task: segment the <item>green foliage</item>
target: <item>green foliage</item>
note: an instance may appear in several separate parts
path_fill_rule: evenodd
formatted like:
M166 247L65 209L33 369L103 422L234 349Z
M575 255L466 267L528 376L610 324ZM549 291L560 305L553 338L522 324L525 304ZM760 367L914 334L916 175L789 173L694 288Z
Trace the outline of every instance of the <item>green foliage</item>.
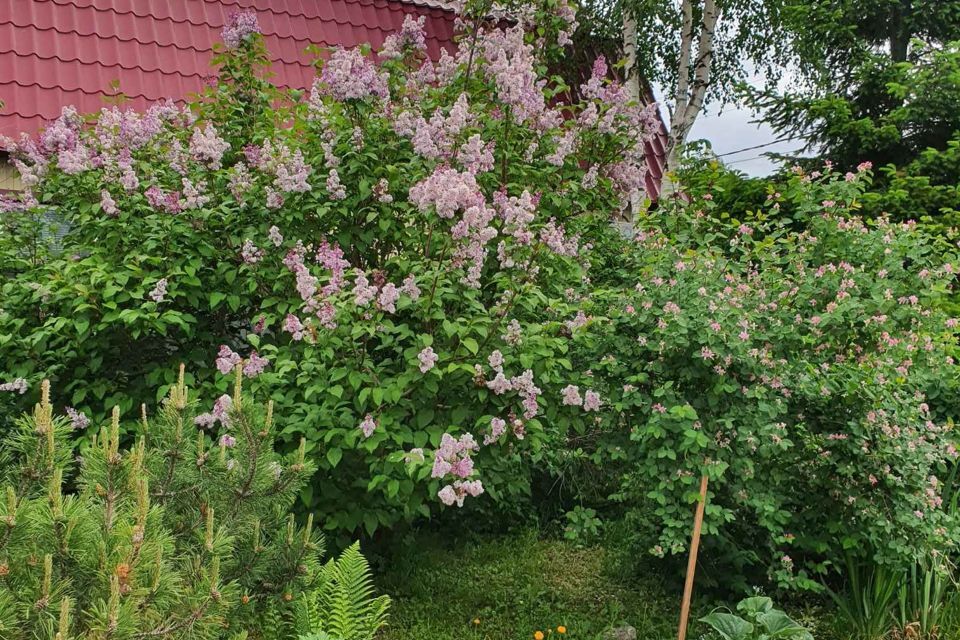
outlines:
M375 596L368 563L358 550L360 544L356 543L343 552L339 559L331 559L322 569L322 585L301 602L302 621L297 627L302 631L307 629L311 633L301 636L301 640L320 640L327 638L342 640L371 640L386 621L390 600L387 596Z
M715 49L712 54L708 99L728 100L734 96L736 84L747 76L750 68L761 71L771 80L779 78L792 55L790 34L784 27L784 8L790 3L783 0L718 0L716 4L721 13L715 36ZM625 11L635 16L637 27L637 50L638 74L646 81L669 87L676 87L683 14L679 3L665 3L652 0L620 0L612 2L595 0L585 3L584 12L591 17L582 21L592 38L602 36L622 43L622 16ZM703 11L703 2L690 2L694 24L699 24ZM602 20L603 31L598 33L598 26L592 23L594 14L603 18L612 13L614 18ZM692 71L701 62L695 55L689 62Z
M813 640L811 633L780 610L774 608L772 600L768 597L754 596L743 600L736 606L741 615L722 612L714 612L699 619L701 623L707 624L722 640Z
M621 479L613 498L625 504L639 543L655 555L683 554L687 548L692 511L701 474L709 475L710 491L704 527L705 561L719 563L725 588L745 588L750 581L769 579L781 586L815 590L837 573L847 552L903 570L930 548L945 548L957 523L938 500L954 456L956 436L952 429L957 390L955 325L939 308L955 282L955 257L941 254L938 244L915 225L863 221L851 216L864 187L863 178L799 173L760 211L745 219L722 220L712 215L713 200L695 200L670 212L666 226L658 216L641 225L636 245L616 253L616 286L607 290L599 280L584 308L589 324L574 334L573 360L581 385L598 391L605 405L578 441L583 456ZM780 208L790 209L790 217L779 217Z
M564 322L573 314L562 294L585 278L580 238L591 236L620 211L641 170L643 142L655 113L627 103L622 91L599 76L591 96L576 104L560 104L567 87L547 72L559 29L573 18L566 2L547 0L537 5L538 30L487 31L467 34L459 57L434 65L411 43L368 73L370 95L345 97L322 76L309 94L274 87L263 77L267 56L257 33L233 49L218 48L219 81L186 109L158 106L144 116L108 109L92 122L68 110L38 142L24 143L14 155L30 190L0 216L9 232L0 234L0 267L7 276L0 286L0 378L51 379L65 391L66 403L100 421L104 404L119 406L123 416L159 400L175 382L172 372L180 360L197 374L190 382L209 398L228 391L229 383L212 375L210 366L222 346L269 359L268 369L251 384L268 391L277 407L279 447L289 453L302 438L317 475L299 494L302 503L343 539L438 513L440 490L465 492L462 483L482 481L484 493L501 505L514 506L529 497L532 472L565 425L550 400L569 372ZM432 477L430 459L445 437L488 436L493 418L510 422L507 431L474 454L477 472L468 477ZM527 407L517 390L494 392L486 384L498 374L488 361L498 351L506 379L529 376ZM53 211L65 227L59 251L39 236L37 220ZM527 105L516 104L498 73L527 73ZM501 48L517 62L504 71L495 60ZM437 360L421 370L419 355L429 348ZM482 171L466 167L472 153L481 159ZM429 198L457 200L453 212ZM317 64L321 74L348 58ZM373 86L380 77L390 98Z
M0 471L7 488L0 539L0 631L9 640L40 638L115 639L144 637L280 639L296 633L298 612L316 590L335 589L359 600L370 596L369 586L357 580L334 584L330 569L320 564L324 540L309 521L299 528L287 511L314 470L302 449L292 460L275 453L272 405L262 410L241 394L239 368L233 396L220 401L227 403L220 434L194 426L195 406L181 374L153 421L143 413L132 449L121 449L120 410L114 409L111 422L78 448L68 418L54 415L46 384L34 412L18 421L16 431L4 439L4 462ZM347 567L365 566L356 548L352 548ZM317 620L327 624L322 610Z
M945 150L949 141L960 128L960 120L954 108L960 98L960 50L957 42L949 42L942 46L924 46L915 51L909 61L895 62L879 55L867 59L842 89L822 94L767 95L758 100L758 106L765 111L765 118L778 132L805 137L811 148L843 170L852 170L862 161L870 161L879 166L892 164L905 168L927 149ZM941 182L934 171L935 184Z
M841 593L829 592L849 629L853 631L857 640L880 640L887 637L893 625L893 606L896 600L898 589L903 579L903 573L896 567L891 567L871 562L859 562L848 556L845 576L847 583L845 590Z
M565 517L567 522L564 528L564 539L582 545L596 542L601 532L603 523L594 509L582 507L578 505L573 510L566 513Z

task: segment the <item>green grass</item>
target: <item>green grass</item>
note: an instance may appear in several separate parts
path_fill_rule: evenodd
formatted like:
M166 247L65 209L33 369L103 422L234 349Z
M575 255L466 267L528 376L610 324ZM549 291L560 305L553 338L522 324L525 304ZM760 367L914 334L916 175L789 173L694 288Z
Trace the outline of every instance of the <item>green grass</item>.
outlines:
M563 541L539 539L536 533L532 532L460 543L455 547L438 540L417 539L410 549L390 561L389 571L378 579L378 587L393 598L389 625L382 637L387 640L529 640L538 629L553 639L590 640L602 637L605 629L625 623L636 627L639 639L650 640L675 638L680 594L668 592L654 577L629 580L618 576L616 561L601 547L578 548ZM566 636L552 632L560 625L566 626Z

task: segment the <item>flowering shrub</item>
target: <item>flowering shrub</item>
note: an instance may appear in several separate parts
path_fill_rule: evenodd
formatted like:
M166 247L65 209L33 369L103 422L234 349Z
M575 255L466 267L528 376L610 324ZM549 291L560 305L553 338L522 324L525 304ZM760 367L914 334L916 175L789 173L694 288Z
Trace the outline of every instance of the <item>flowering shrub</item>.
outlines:
M863 176L807 175L799 172L784 193L771 195L768 210L747 221L722 222L710 213L710 199L698 199L671 212L667 233L656 219L641 225L633 246L620 246L614 288L597 290L582 303L588 329L576 333L576 361L590 367L579 386L590 385L600 394L602 409L596 416L597 455L624 470L616 498L628 503L646 546L657 556L685 552L701 473L711 478L705 524L706 556L761 568L779 584L811 588L844 552L895 565L948 544L955 525L941 507L941 482L958 457L952 425L956 399L956 319L945 316L937 304L953 288L959 266L954 256L943 257L914 223L864 222L850 214L863 187ZM576 387L569 387L563 401L575 412L589 410ZM779 204L788 202L798 219L777 218ZM791 229L802 218L802 232Z
M458 506L483 493L500 500L522 494L547 435L541 416L558 405L568 368L564 291L582 281L585 237L604 227L643 183L643 145L656 113L629 103L624 88L608 81L606 63L599 59L577 105L564 102L565 87L547 79L542 54L554 56L575 24L571 6L551 0L510 27L493 27L473 16L461 48L427 61L421 24L410 18L375 57L362 49L330 51L308 93L276 89L262 78L266 57L254 18L238 16L228 24L218 58L220 80L189 108L160 103L142 114L110 108L86 120L70 108L36 140L20 140L13 155L27 189L23 199L3 202L2 267L12 275L2 286L0 349L3 380L61 378L76 411L100 419L93 405L118 404L125 411L152 398L153 385L171 384L169 364L183 358L192 370L242 368L245 375L271 387L288 443L307 437L307 454L319 468L314 484L300 495L331 529L368 530L431 511L436 501ZM205 427L222 420L227 408L220 403L196 419ZM204 389L224 391L226 383L205 375L194 382ZM532 29L527 19L540 19L547 29ZM584 409L600 406L588 391ZM62 223L62 233L50 231L51 219Z

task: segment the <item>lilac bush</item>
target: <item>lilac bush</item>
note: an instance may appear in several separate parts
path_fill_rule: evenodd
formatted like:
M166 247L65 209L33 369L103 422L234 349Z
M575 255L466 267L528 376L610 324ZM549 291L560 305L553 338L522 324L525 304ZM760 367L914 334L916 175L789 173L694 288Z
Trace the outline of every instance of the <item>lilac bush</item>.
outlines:
M37 138L17 141L12 156L27 189L20 199L4 201L2 256L11 276L3 286L0 316L0 379L55 377L76 409L102 420L94 407L117 404L126 411L165 392L174 362L186 361L206 395L227 394L226 384L208 372L241 366L254 385L271 389L286 442L307 441L307 453L320 469L300 498L332 529L368 531L483 496L502 502L525 494L546 442L560 441L564 426L542 420L559 405L569 369L566 291L584 282L590 236L618 215L644 181L643 145L656 124L656 110L631 103L599 60L577 103L569 103L567 88L547 76L547 62L576 24L572 7L552 0L533 12L495 25L468 15L460 50L427 60L421 23L410 18L378 55L364 48L328 52L309 91L280 90L265 80L266 53L253 16L238 15L226 26L218 56L219 79L192 105L158 104L142 114L112 106L86 118L70 109ZM205 429L228 418L229 394L196 420ZM62 247L52 247L48 234L33 233L52 215L63 225ZM585 402L597 409L600 401L588 391Z

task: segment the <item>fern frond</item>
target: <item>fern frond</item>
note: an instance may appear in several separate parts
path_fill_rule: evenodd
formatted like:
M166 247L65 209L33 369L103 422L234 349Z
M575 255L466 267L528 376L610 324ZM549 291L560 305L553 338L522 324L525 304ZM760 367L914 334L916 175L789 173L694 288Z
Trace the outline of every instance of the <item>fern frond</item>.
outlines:
M354 543L337 559L332 559L323 567L322 574L323 583L317 592L317 608L322 619L319 629L341 640L371 640L378 630L386 623L390 600L387 596L376 596L369 565L359 550L359 543Z

